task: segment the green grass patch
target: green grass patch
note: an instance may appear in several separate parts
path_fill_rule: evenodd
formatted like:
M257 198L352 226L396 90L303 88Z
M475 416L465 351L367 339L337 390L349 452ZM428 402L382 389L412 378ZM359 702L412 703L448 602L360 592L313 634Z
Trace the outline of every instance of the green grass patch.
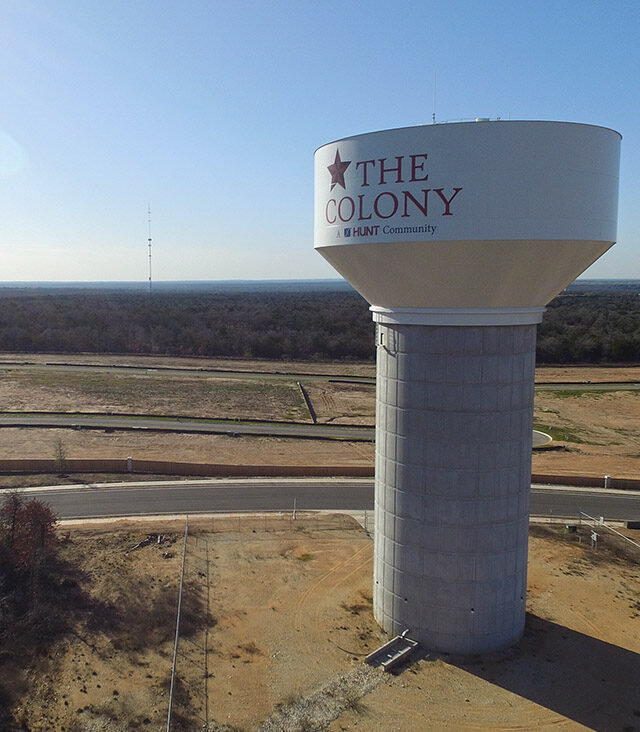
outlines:
M533 429L545 433L551 436L554 441L569 442L579 444L585 444L585 442L578 430L567 427L552 427L544 425L534 421Z
M618 387L612 388L604 386L601 388L576 389L558 390L551 388L548 386L536 386L536 392L546 392L563 399L589 397L597 398L603 395L623 391L638 394L638 390L632 389L627 389Z

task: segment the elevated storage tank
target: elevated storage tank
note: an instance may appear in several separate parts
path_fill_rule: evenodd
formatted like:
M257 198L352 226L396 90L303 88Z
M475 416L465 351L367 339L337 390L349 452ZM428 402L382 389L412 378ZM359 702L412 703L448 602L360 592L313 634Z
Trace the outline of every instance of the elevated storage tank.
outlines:
M315 153L315 248L369 301L377 329L377 359L374 605L375 618L391 634L410 628L411 636L433 651L469 654L496 650L515 642L524 631L536 327L547 303L614 243L616 236L620 134L604 127L561 122L483 121L422 126L357 135L322 146Z

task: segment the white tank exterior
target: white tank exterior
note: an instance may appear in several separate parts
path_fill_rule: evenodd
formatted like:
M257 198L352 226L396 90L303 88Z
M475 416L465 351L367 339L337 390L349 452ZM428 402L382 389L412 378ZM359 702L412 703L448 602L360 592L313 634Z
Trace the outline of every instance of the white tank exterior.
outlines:
M620 134L604 127L561 122L484 121L405 128L350 137L318 148L315 157L315 247L369 302L380 307L491 308L544 306L614 243L616 236Z
M390 634L407 630L428 650L465 654L489 652L516 642L524 630L536 328L547 303L615 242L620 135L611 129L574 123L483 121L425 126L357 135L318 148L315 159L315 247L370 303L377 329L376 467L375 494L374 611L377 620Z

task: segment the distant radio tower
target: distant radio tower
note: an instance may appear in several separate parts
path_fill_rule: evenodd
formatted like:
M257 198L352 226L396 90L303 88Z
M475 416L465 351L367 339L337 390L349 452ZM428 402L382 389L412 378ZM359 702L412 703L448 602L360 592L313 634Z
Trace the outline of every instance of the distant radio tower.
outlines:
M151 263L152 251L151 225L151 219L150 204L148 207L148 243L149 271L149 279L148 277L149 285L149 293L151 296L152 290L152 267Z

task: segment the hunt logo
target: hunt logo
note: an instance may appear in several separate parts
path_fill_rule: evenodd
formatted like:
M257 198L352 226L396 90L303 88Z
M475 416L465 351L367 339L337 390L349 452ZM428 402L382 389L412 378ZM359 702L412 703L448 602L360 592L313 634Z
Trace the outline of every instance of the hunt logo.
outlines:
M427 183L429 175L425 170L429 154L423 153L357 161L342 161L339 149L336 149L334 162L327 167L330 177L330 193L337 185L347 192L347 185L361 189L373 189L352 195L328 198L325 208L325 219L327 224L372 221L376 219L386 220L399 215L399 218L426 218L431 215L453 216L452 204L463 188L425 187L419 185ZM371 225L344 230L344 236L365 236L378 234L378 225ZM410 189L398 189L398 185L413 184ZM345 174L352 164L351 174L345 182ZM393 186L393 190L379 188Z
M380 228L379 224L374 226L367 226L345 227L344 230L344 237L348 238L352 236L357 237L361 237L377 235L379 232Z

